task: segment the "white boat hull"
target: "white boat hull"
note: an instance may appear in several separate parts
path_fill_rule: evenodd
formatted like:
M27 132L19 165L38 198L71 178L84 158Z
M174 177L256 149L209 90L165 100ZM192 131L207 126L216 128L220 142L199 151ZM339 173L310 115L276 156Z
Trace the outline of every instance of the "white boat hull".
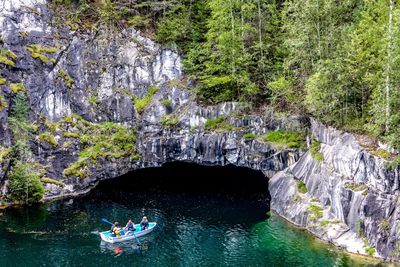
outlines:
M112 236L112 234L108 231L101 232L99 233L102 240L108 243L113 243L122 242L126 241L133 240L139 237L147 234L153 231L156 225L158 225L154 222L150 222L148 228L142 231L140 231L140 225L138 224L135 225L136 231L129 231L123 235L119 237Z

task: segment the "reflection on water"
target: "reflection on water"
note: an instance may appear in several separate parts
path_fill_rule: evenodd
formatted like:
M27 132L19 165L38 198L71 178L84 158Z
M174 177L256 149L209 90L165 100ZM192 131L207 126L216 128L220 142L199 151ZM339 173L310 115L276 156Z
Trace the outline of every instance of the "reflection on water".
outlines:
M99 191L85 197L74 200L56 202L52 204L34 208L8 209L0 219L0 266L368 266L372 264L358 262L332 247L317 241L310 235L289 225L274 214L267 220L264 203L256 200L215 197L199 195L191 196L167 193L112 193ZM134 241L114 244L102 243L97 233L110 227L99 220L104 217L124 222L130 217L137 221L145 214L158 223L157 229L152 233L140 238L141 246Z

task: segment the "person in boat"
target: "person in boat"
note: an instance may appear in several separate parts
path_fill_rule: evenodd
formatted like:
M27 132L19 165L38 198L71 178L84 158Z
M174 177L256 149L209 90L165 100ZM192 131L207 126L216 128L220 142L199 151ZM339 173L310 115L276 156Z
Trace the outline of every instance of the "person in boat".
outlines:
M134 224L131 219L129 219L124 229L126 231L135 231L136 229L134 225Z
M112 225L111 230L111 232L114 236L119 237L121 236L121 229L119 223L120 222L116 222Z
M148 228L149 223L147 218L145 215L140 223L141 227L141 231L142 231Z

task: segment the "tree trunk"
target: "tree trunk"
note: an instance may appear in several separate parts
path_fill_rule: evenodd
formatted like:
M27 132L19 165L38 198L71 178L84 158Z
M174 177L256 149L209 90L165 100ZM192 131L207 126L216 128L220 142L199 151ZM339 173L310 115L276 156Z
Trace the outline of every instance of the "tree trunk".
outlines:
M386 95L386 114L385 127L386 133L388 133L390 129L390 89L391 79L390 74L391 70L392 44L393 35L392 30L393 18L394 0L390 0L389 16L388 27L388 35L387 56L387 62L386 77L385 81Z
M230 3L230 7L231 23L231 28L232 40L233 44L231 49L232 57L232 75L234 75L236 71L235 60L235 42L234 44L235 36L234 18L233 9L233 7L232 0L230 0L229 3Z
M258 24L259 32L259 38L260 54L261 60L263 59L263 55L262 42L262 22L261 7L260 0L257 1L258 7L258 14L259 26Z

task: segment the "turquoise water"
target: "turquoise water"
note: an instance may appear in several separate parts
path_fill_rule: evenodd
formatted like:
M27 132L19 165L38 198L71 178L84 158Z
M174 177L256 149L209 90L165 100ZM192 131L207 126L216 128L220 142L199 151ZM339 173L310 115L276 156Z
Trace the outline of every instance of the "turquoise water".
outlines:
M358 263L345 254L331 247L316 241L312 236L290 225L276 215L266 218L263 206L256 200L231 199L198 195L194 196L158 193L123 195L104 195L98 192L82 198L66 201L61 201L35 208L12 209L6 210L0 218L0 266L353 266ZM110 228L98 219L104 217L125 221L130 217L137 220L146 213L151 219L158 222L158 229L147 236L140 238L142 243L139 247L135 242L116 245L102 244L97 232Z
M157 186L149 191L148 185L140 188L138 178L129 181L136 189L125 185L115 186L116 182L105 184L85 196L74 199L60 201L36 207L6 209L0 217L0 266L308 266L373 266L373 263L361 262L329 245L318 241L308 233L294 227L274 214L267 216L268 202L265 198L255 194L246 197L226 194L196 192L184 193L191 190L172 190ZM112 245L102 243L97 232L109 229L109 225L101 222L101 218L106 218L111 221L118 220L123 224L130 218L137 223L143 215L147 215L150 221L158 222L157 228L150 234L140 238L140 245L134 242ZM243 188L242 183L231 183Z

